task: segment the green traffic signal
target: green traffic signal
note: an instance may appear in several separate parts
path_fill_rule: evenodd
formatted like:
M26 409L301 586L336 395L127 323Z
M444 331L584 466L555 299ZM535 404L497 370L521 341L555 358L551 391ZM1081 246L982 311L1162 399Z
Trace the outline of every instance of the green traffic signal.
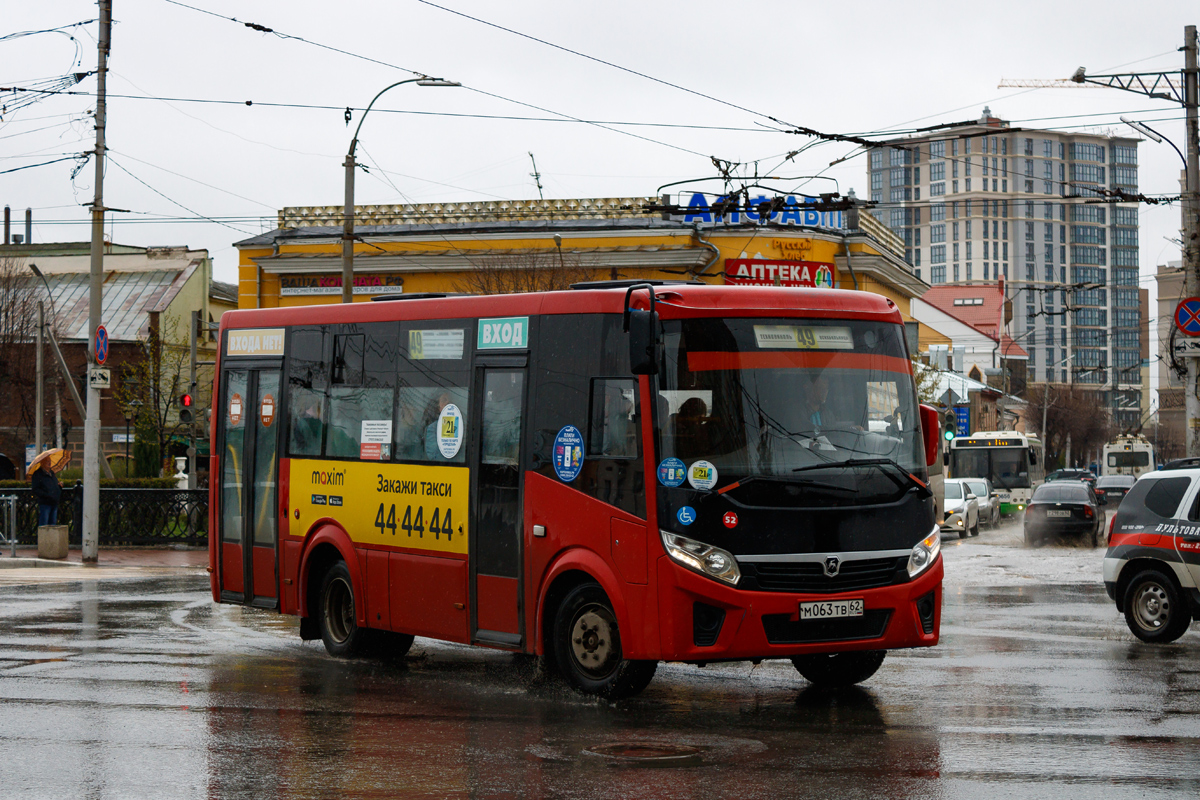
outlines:
M947 429L944 433L944 439L947 441L951 441L956 438L955 430Z

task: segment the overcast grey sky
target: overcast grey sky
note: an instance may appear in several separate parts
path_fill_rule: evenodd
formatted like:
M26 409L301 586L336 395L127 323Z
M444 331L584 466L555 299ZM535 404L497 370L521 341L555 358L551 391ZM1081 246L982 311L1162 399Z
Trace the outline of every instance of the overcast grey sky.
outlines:
M1066 78L1080 65L1092 72L1179 70L1184 25L1200 23L1196 2L1009 2L1000 4L911 2L804 3L612 2L601 4L464 0L318 3L305 0L115 0L109 85L106 205L130 211L112 215L108 228L117 243L208 248L219 280L236 280L236 241L274 227L276 210L286 206L342 204L344 157L361 111L346 125L344 107L363 108L385 85L421 73L462 82L463 88L397 87L382 97L363 125L358 155L372 170L357 179L358 204L537 198L529 152L535 155L547 198L649 196L663 183L713 175L709 156L746 164L745 171L797 178L783 184L804 191L866 191L864 156L828 166L856 149L849 144L822 144L785 163L784 156L812 140L780 131L771 118L832 133L860 133L978 118L984 106L1017 126L1121 131L1120 114L1146 121L1184 148L1183 112L1177 105L1110 89L998 89L1001 78ZM85 0L10 3L0 26L0 86L39 86L60 75L95 69L98 6ZM74 88L85 96L57 96L5 112L0 127L0 172L82 153L93 146L94 76ZM68 160L0 175L0 201L22 222L25 207L33 207L35 241L86 241L94 169ZM1178 204L1141 209L1141 268L1146 287L1157 263L1178 257ZM1179 158L1170 146L1145 142L1139 148L1141 192L1178 193ZM87 25L28 36L11 36L89 21ZM836 181L800 179L820 172ZM271 27L267 34L240 23Z

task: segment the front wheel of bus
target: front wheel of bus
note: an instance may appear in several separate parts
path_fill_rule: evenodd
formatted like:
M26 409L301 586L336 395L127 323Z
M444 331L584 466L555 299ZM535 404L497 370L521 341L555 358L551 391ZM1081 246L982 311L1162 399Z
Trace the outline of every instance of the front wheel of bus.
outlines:
M321 582L319 613L318 618L322 640L329 654L338 657L350 657L360 654L364 649L369 631L357 627L352 579L344 561L337 561L325 574Z
M609 600L599 585L587 582L571 590L560 605L555 618L553 644L556 660L562 673L572 687L583 693L616 700L638 694L649 684L656 670L657 662L623 659L618 623Z
M881 667L887 651L876 650L800 656L791 659L796 669L803 677L816 686L830 688L839 688L857 684L870 678Z

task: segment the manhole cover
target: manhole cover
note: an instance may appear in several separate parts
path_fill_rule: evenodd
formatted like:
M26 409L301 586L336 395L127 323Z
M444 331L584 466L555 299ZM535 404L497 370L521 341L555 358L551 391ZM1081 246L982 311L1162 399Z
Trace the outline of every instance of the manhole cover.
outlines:
M598 744L585 748L584 752L628 763L649 766L669 766L692 765L701 763L701 749L692 746L664 743L642 742Z

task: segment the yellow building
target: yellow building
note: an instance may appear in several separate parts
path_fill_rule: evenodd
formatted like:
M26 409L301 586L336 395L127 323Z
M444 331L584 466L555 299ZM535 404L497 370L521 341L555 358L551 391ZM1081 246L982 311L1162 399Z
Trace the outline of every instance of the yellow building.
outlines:
M354 300L363 302L378 294L491 291L498 285L527 285L529 276L544 278L532 286L558 286L554 279L696 279L711 283L833 287L875 292L893 300L916 333L909 302L930 288L905 263L903 242L870 215L851 208L846 211L816 211L794 203L762 210L771 220L760 224L759 213L725 213L709 207L702 195L693 195L690 204L664 214L654 198L504 201L355 207ZM278 229L237 243L239 254L238 308L289 306L340 302L342 265L342 207L294 207L281 210Z

